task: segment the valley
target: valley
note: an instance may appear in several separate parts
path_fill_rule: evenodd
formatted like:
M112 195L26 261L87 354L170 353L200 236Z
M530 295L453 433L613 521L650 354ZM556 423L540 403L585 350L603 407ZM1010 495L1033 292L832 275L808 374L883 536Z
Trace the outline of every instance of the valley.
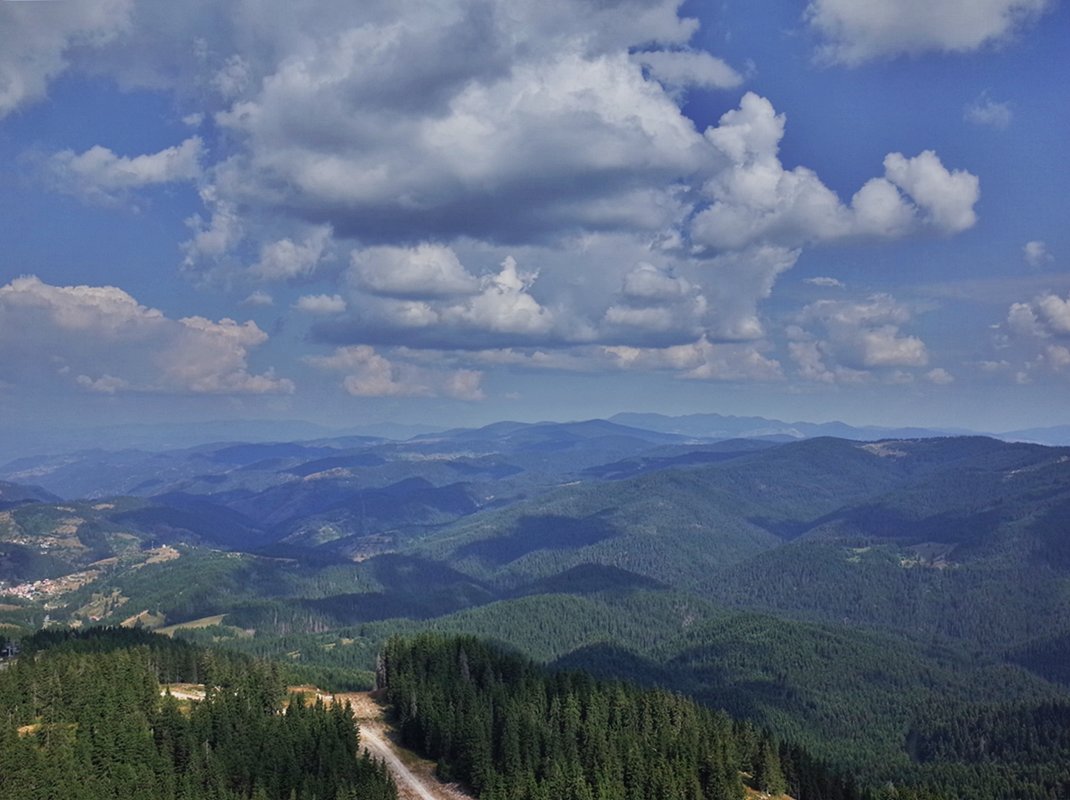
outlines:
M976 437L853 439L716 438L595 420L577 423L510 423L425 434L403 441L358 436L287 443L224 443L163 452L95 451L17 460L0 469L5 491L0 525L0 623L13 633L48 626L126 625L152 629L204 645L280 660L308 680L336 691L370 688L381 647L395 634L472 634L515 650L546 665L677 691L769 730L869 784L940 785L950 769L969 787L983 784L985 772L946 748L938 759L922 757L915 742L932 741L938 718L972 719L998 708L1017 715L1070 700L1070 449ZM1047 767L1005 767L1000 778L1024 787L1056 785Z

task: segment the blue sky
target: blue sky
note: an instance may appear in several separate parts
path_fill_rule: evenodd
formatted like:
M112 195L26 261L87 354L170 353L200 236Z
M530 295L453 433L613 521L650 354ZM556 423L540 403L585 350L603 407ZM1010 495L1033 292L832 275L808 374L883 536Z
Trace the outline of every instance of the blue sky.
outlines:
M470 425L500 419L584 418L627 410L727 413L878 424L952 425L992 431L1070 423L1070 282L1066 195L1070 10L1059 0L835 0L742 2L453 0L356 4L332 0L154 3L135 0L0 2L0 430L246 418L302 419L340 426L382 421Z

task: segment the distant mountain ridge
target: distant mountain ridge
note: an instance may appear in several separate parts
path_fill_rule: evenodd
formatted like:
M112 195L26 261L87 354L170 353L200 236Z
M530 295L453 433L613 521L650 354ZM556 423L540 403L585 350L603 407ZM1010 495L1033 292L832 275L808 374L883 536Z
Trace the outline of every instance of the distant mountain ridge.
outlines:
M744 417L709 413L669 416L663 414L626 412L614 415L608 420L624 425L680 435L715 439L785 437L800 439L827 436L853 440L932 438L946 436L970 435L975 432L962 429L937 429L918 427L853 426L839 421L816 423L801 421L789 422L761 417Z
M27 503L48 503L59 502L59 497L39 487L5 481L0 481L0 510Z
M780 440L812 438L826 436L859 441L870 441L882 439L917 439L953 436L987 436L1009 442L1027 442L1051 446L1070 446L1070 425L1038 427L1000 432L982 431L961 428L917 427L854 426L840 421L820 423L801 421L791 422L757 416L737 416L714 413L701 413L673 416L656 413L625 412L613 415L607 420L623 425L685 436L713 439L739 438Z

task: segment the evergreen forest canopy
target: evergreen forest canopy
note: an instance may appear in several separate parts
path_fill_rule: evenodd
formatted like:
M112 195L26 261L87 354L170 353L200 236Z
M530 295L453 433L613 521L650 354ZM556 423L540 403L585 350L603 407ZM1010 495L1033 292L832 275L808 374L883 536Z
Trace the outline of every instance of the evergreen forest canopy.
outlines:
M351 710L344 706L306 706L294 695L282 711L283 687L276 668L244 657L204 651L163 637L128 630L92 629L83 634L39 633L27 639L21 657L0 674L0 783L5 798L92 800L97 798L147 800L396 800L394 784L380 764L358 755L359 737ZM160 681L206 684L206 697L184 709L169 692L161 696Z
M781 748L794 747L864 789L891 785L955 797L1051 798L1066 795L1063 711L1070 696L1070 449L971 437L861 441L825 438L789 442L765 438L719 440L600 421L563 424L502 424L393 442L362 437L277 444L228 443L160 453L96 452L15 462L0 470L5 499L0 521L0 636L17 637L45 625L136 624L209 646L282 661L291 674L331 689L370 687L377 656L392 635L471 634L503 644L550 667L675 691L771 733ZM438 754L447 770L459 769L455 758Z
M396 714L402 740L414 749L438 760L441 773L463 780L484 800L594 800L598 799L633 800L739 800L744 794L743 773L757 790L774 795L790 790L795 797L852 799L860 796L857 790L796 749L779 747L768 733L702 707L678 695L595 681L583 673L547 673L524 660L488 647L473 637L424 636L411 640L391 639L382 655L378 677Z

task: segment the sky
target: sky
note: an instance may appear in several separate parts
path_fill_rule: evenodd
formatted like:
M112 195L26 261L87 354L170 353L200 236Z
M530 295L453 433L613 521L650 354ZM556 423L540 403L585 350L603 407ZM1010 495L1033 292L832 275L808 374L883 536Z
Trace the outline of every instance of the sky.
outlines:
M248 419L305 420L336 427L383 422L470 426L500 419L581 419L628 411L737 414L860 424L952 426L993 431L1070 423L1070 168L1070 8L1059 0L545 0L186 0L0 0L0 434L74 427Z

